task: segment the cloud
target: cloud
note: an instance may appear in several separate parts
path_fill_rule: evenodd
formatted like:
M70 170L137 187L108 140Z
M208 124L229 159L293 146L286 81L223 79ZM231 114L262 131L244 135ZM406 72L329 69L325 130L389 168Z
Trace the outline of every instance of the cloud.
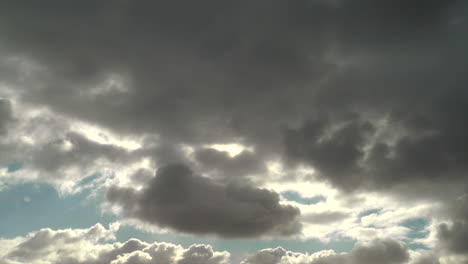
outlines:
M46 5L15 0L0 2L0 80L0 157L2 181L43 181L70 186L92 173L109 170L108 175L128 174L139 169L151 171L161 168L159 177L148 179L148 175L116 177L119 187L109 188L109 202L121 207L125 216L188 233L213 234L228 237L280 234L289 235L299 232L298 209L281 205L276 194L259 188L235 185L247 178L257 184L311 181L324 181L349 195L375 193L409 202L429 200L447 207L456 198L466 193L468 165L467 84L467 3L455 0L396 0L386 4L369 0L229 1L204 0L191 3L167 1L76 1L72 3L48 0ZM444 221L434 221L441 250L462 255L466 218L450 212ZM118 144L97 142L84 132L73 131L72 126L81 123L133 139L141 139L138 149L130 151ZM222 152L201 147L215 144L229 144L233 142L252 148L232 158ZM263 167L273 161L285 169L273 176ZM126 256L133 261L147 261L149 252ZM187 170L166 166L174 162L188 164L196 171ZM13 172L3 169L16 161L22 164L21 170ZM337 216L311 215L313 221L334 220ZM311 172L299 177L295 170L304 168ZM193 149L192 156L182 151L183 145ZM185 190L182 194L163 192L167 190Z
M463 196L458 199L453 201L448 205L443 207L438 214L439 221L435 226L434 234L436 242L435 250L439 251L442 256L465 259L463 260L465 261L459 260L460 263L464 263L468 262L468 225L467 200L468 196Z
M1 257L6 260L16 261L22 263L31 263L40 260L46 260L52 257L58 249L64 255L72 255L76 249L76 247L81 247L85 248L90 244L96 243L101 240L107 240L114 239L114 233L116 226L113 226L112 229L107 230L101 224L97 224L89 229L68 229L60 230L42 229L36 232L30 234L19 243L12 248L8 253Z
M330 224L332 223L341 221L345 219L349 216L349 214L344 212L325 212L321 213L312 213L306 214L303 216L303 220L308 223L317 224Z
M7 126L10 121L12 121L12 117L11 104L8 100L0 98L0 135L3 134L5 134L7 131Z
M463 176L466 172L467 143L463 136L468 130L462 121L466 110L466 78L462 71L466 66L466 42L464 13L466 2L453 0L443 1L399 0L391 4L378 4L373 1L302 1L288 2L238 1L234 3L220 3L208 0L196 4L160 2L102 1L98 4L87 0L69 6L54 0L50 0L51 9L17 2L3 3L1 17L3 68L2 79L15 98L26 104L47 108L68 117L132 136L149 136L148 145L164 144L171 147L183 144L197 146L235 142L252 146L256 154L230 159L204 150L195 155L205 168L220 170L229 178L258 171L261 161L277 158L314 167L320 177L345 190L403 188L407 186L437 185L449 177L456 185L463 182ZM26 14L23 19L17 19L16 13ZM162 151L158 160L166 160ZM213 163L214 159L226 161Z
M468 254L467 238L468 232L468 224L464 221L457 221L450 225L443 223L438 226L438 237L443 247L452 252L458 254Z
M409 263L413 264L440 264L439 259L439 258L432 253L430 252L422 252L424 253L420 254L419 255L412 258L413 260L413 261Z
M321 119L308 122L301 128L297 130L290 130L285 132L285 143L287 150L287 156L292 159L303 160L312 164L313 168L317 169L324 178L331 179L334 183L339 182L340 186L345 184L353 188L362 184L361 180L354 178L359 176L360 169L358 163L365 155L363 148L366 141L366 134L373 133L373 126L367 122L360 123L357 121L352 120L343 124L338 128L332 130L332 126L337 124L325 119Z
M105 240L114 239L114 232L118 229L115 225L106 230L102 225L98 224L88 229L68 229L60 230L42 229L32 233L27 236L13 240L0 240L0 249L6 248L5 252L0 251L0 263L13 264L29 263L54 264L66 263L71 264L148 264L156 263L167 264L205 263L212 264L227 264L230 257L229 253L213 251L212 247L207 245L193 245L186 249L174 244L156 242L149 244L136 239L131 239L123 243L105 243Z
M20 264L24 263L39 264L57 264L61 263L74 264L151 264L155 263L166 264L225 264L230 263L230 254L225 251L214 251L210 245L195 244L186 248L173 244L161 242L147 243L133 238L121 243L108 241L115 239L115 232L119 229L118 224L112 224L108 230L99 224L86 229L64 229L60 230L44 229L33 232L26 236L8 240L0 240L0 264ZM350 252L338 254L331 250L322 251L311 254L298 253L287 251L283 248L265 249L256 252L241 262L243 264L281 264L285 263L296 264L370 264L378 263L387 264L419 263L432 263L416 261L429 260L434 256L426 253L418 254L411 257L407 248L404 244L390 239L378 239L365 243L358 243Z
M193 245L187 250L182 254L183 259L179 260L178 264L210 264L227 263L228 254L224 253L213 252L210 246L200 245Z
M242 262L241 264L279 264L283 263L306 264L372 264L376 263L389 264L400 264L407 263L409 256L408 250L406 246L396 241L386 239L388 240L375 240L366 244L358 244L348 253L337 254L332 251L323 251L312 254L311 255L291 252L287 251L282 248L270 249L265 249L257 252Z
M265 235L288 236L297 234L302 230L299 222L300 210L294 207L280 204L279 194L263 189L238 185L222 185L208 178L196 175L185 165L171 165L158 169L155 177L140 191L131 188L112 186L107 193L107 200L112 204L120 206L125 216L162 227L170 228L182 232L197 234L212 234L224 237L251 237Z
M140 153L134 149L130 149L114 138L108 139L109 134L94 126L90 126L83 129L81 124L76 120L65 118L59 114L20 103L15 103L13 108L10 103L6 103L10 118L4 122L7 133L0 140L0 168L8 168L15 164L15 170L7 170L0 181L8 184L27 181L52 183L63 193L76 192L79 188L78 183L83 179L94 174L109 175L109 171L115 172L117 168L127 168L141 161L147 153Z
M63 138L57 139L41 146L37 146L33 151L30 164L33 169L39 170L53 177L64 177L63 170L76 167L80 170L87 170L87 167L92 166L100 160L109 163L130 163L132 158L126 150L109 144L102 144L94 142L79 134L71 132L66 134Z
M220 151L209 148L203 148L195 151L193 154L195 159L201 166L201 168L216 175L224 177L227 180L235 181L237 179L254 174L265 173L266 169L264 162L260 157L253 152L249 151L243 151L234 157L230 157L228 153L224 151Z

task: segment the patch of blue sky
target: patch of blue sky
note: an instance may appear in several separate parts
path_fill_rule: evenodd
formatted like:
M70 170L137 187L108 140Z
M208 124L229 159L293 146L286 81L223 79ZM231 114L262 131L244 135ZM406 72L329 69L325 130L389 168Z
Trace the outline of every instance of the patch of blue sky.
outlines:
M24 165L20 162L14 162L7 165L7 171L8 173L12 173L17 171L21 169L23 166Z
M105 225L116 220L116 217L108 214L102 214L99 208L98 201L91 199L86 199L89 194L88 190L72 196L59 197L58 193L52 186L45 184L23 184L10 186L0 192L0 233L0 237L7 238L12 238L18 236L23 236L29 232L48 227L53 229L74 228L87 228L99 222Z
M360 218L374 214L378 214L380 213L382 209L378 208L374 208L376 209L371 209L363 211L358 214L358 218Z
M316 204L323 201L326 201L326 197L322 196L323 195L318 195L310 197L305 197L301 196L301 194L295 191L286 191L281 193L282 196L289 201L293 201L301 204L308 205Z
M100 173L95 173L91 175L82 179L82 180L77 183L77 186L85 186L92 183L98 179L101 175Z
M410 229L409 233L407 235L408 238L406 240L407 243L410 248L415 250L418 249L428 249L426 246L420 243L414 242L414 240L419 239L426 238L429 234L429 230L428 232L427 228L429 224L429 220L424 218L414 218L406 220L405 221L401 223L401 225Z

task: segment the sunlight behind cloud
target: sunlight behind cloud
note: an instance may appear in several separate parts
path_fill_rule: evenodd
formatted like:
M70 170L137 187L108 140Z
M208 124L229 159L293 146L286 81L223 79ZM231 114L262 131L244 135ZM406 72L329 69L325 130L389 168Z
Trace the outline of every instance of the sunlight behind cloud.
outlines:
M108 144L124 148L130 151L136 150L142 147L141 141L134 138L118 136L116 134L99 127L87 124L83 122L74 122L71 126L71 130L79 133L85 136L89 139L98 143L103 144Z
M234 143L230 144L219 144L207 145L207 147L220 151L228 152L227 153L231 156L229 157L234 157L241 153L243 151L248 151L252 152L253 151L253 147L249 147L239 144Z

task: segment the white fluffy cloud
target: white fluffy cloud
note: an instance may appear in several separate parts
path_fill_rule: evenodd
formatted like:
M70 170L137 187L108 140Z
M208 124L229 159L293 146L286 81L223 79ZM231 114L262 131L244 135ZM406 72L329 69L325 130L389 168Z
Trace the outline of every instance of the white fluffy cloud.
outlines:
M31 233L27 236L0 240L0 264L143 264L233 264L230 253L215 251L210 245L195 244L187 248L164 242L147 243L136 239L130 239L123 243L111 241L115 239L115 233L119 227L118 223L113 223L108 230L99 223L87 229L65 229L61 230L43 229ZM438 257L428 252L421 253L409 250L403 243L390 239L378 239L367 242L358 243L349 253L336 253L331 249L310 254L291 252L279 247L272 249L264 249L254 253L243 260L240 264L376 264L438 264ZM448 261L455 257L444 257L448 262L440 263L457 263Z
M260 250L241 262L241 264L377 264L466 264L468 260L467 256L453 255L438 255L430 251L417 251L409 250L403 243L390 239L377 239L364 243L358 243L350 252L344 253L337 253L332 250L326 250L310 254L299 253L288 251L280 247Z
M367 243L358 244L353 250L348 253L338 254L332 251L323 251L312 254L305 254L295 253L287 251L282 248L269 249L261 250L242 262L241 264L373 264L377 263L382 264L401 264L408 263L409 259L409 253L406 246L396 241L387 239L388 240L377 240Z
M181 246L167 243L146 243L136 239L131 239L123 243L109 243L108 241L114 239L114 233L119 228L117 224L111 225L110 229L105 229L100 223L87 229L70 229L58 230L44 229L31 233L27 236L9 240L0 240L0 264L24 264L28 263L37 264L149 264L227 264L230 256L228 252L217 252L207 245L193 245L185 249Z

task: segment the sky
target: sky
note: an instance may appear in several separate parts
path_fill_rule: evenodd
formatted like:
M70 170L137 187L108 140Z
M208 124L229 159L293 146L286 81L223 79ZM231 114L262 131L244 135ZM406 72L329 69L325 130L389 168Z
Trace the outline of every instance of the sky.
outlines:
M161 1L157 0L45 0L41 1L1 0L0 5L0 264L468 264L468 57L468 2L460 0L238 0Z

